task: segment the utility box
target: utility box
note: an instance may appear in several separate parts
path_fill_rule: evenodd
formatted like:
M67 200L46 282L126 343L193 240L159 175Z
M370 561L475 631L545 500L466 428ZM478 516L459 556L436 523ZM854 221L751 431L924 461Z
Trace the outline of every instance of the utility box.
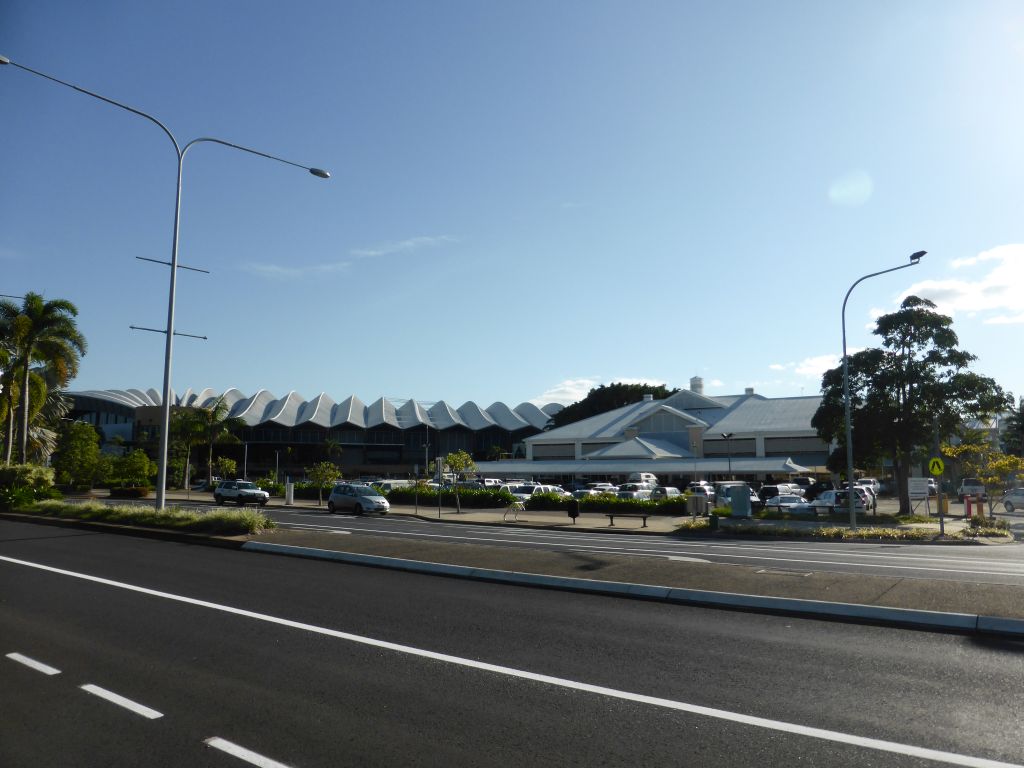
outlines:
M731 516L736 517L751 517L752 514L750 492L745 490L742 492L735 492L730 495Z
M285 505L289 506L293 505L294 501L294 483L288 481L285 485Z
M705 516L708 512L708 499L704 496L696 494L692 494L686 498L686 510L689 515L694 516Z

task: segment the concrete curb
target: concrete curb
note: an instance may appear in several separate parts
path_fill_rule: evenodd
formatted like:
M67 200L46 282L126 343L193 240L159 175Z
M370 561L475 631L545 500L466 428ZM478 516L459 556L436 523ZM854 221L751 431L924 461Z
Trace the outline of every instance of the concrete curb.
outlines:
M958 613L764 596L563 577L444 564L251 541L242 545L242 550L298 557L326 560L419 573L471 579L490 582L659 601L678 604L791 615L813 618L883 625L927 630L1024 638L1024 620Z

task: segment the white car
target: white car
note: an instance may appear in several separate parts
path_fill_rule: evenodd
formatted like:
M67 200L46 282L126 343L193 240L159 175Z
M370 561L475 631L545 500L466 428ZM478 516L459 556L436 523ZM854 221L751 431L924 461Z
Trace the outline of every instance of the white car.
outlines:
M875 478L862 478L855 480L855 484L867 487L869 487L877 498L881 488L880 482Z
M795 494L784 494L772 497L766 500L764 505L765 509L773 509L779 511L785 511L797 505L801 505L805 503L803 497Z
M650 499L653 490L645 483L625 483L619 487L617 494L618 498L623 499Z
M1017 508L1024 509L1024 488L1015 488L1006 492L1001 501L1007 513L1013 513Z

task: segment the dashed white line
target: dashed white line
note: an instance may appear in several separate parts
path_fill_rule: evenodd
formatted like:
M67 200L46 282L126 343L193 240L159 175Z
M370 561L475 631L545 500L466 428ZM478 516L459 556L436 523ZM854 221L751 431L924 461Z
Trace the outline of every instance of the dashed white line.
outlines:
M56 675L61 673L60 670L28 657L16 652L6 654L6 658L22 664L37 671L47 675Z
M164 716L162 713L99 686L91 684L87 684L79 687L83 690L98 697L129 710L139 715L148 719L157 719Z
M226 740L219 737L213 737L203 740L206 744L260 768L289 768L287 765L271 759Z
M840 732L755 716L669 699L616 689L461 657L256 612L68 570L0 555L0 562L5 562L164 599L205 608L346 641L495 674L593 694L750 726L899 755L917 757L947 764L975 768L1024 768L1020 765ZM273 761L258 765L276 768L281 765Z

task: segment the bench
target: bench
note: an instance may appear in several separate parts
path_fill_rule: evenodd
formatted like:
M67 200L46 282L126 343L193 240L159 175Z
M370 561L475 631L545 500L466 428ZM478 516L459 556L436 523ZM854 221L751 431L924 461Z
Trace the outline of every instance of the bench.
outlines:
M514 521L518 521L518 514L525 511L525 506L523 502L519 501L515 501L506 508L503 515L503 522L508 520L508 517L511 513Z
M610 521L610 526L614 528L614 521L615 517L619 517L642 518L642 527L647 527L647 519L651 514L646 512L638 513L628 513L616 512L614 513L605 513Z

